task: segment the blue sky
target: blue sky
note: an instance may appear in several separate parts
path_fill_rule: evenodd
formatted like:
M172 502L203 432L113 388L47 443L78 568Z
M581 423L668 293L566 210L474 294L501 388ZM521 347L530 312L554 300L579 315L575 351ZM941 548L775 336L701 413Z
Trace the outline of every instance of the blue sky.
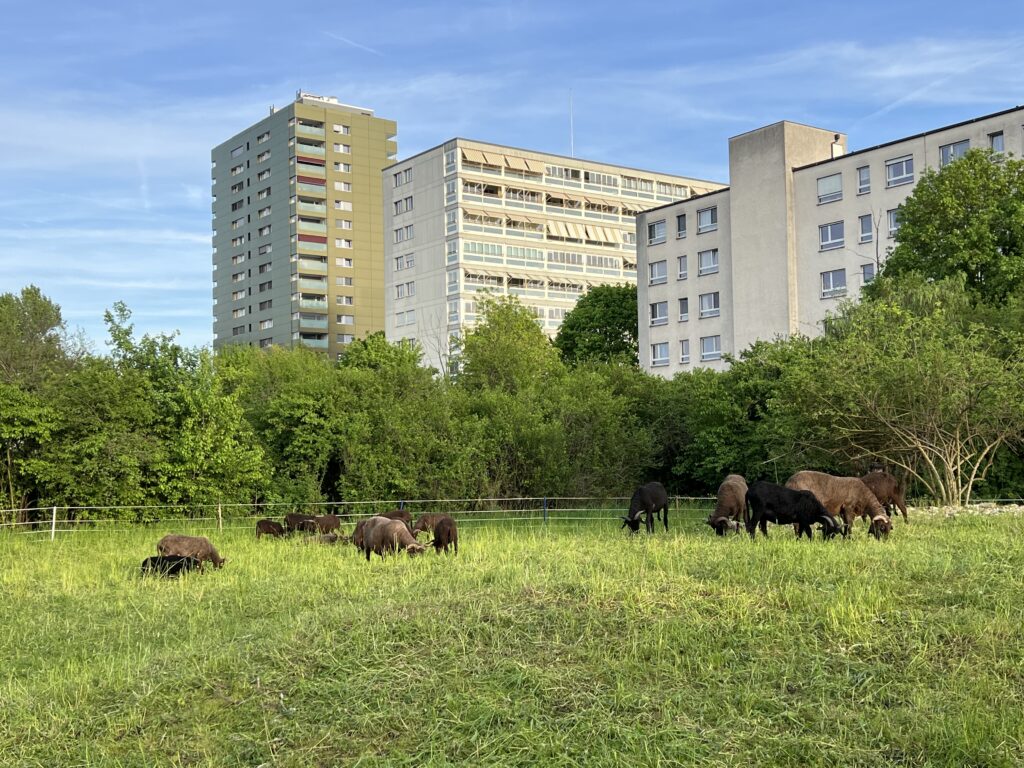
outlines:
M177 2L0 2L0 293L34 283L61 306L70 327L83 329L98 351L106 350L102 312L120 299L131 307L138 333L180 331L183 342L196 346L211 342L210 148L291 99L299 88L363 106L398 122L400 158L457 136L569 154L568 102L573 93L576 156L727 182L727 137L785 118L847 133L853 150L1024 103L1024 2L963 3L865 0L859 3L753 2L500 0L364 3Z

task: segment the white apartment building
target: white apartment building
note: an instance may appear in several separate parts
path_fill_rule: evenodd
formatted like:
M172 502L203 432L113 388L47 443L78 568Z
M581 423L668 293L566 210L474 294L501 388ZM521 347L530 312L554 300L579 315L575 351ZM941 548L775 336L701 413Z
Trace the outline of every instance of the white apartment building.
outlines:
M425 364L446 371L454 340L475 324L480 294L514 295L536 315L538 323L551 337L580 296L595 285L633 283L636 279L636 215L659 201L674 201L709 192L721 184L457 138L384 169L385 297L386 336L389 340L415 339L423 346Z
M1024 152L1024 106L1006 110L848 154L845 134L783 121L729 139L730 187L645 211L637 216L638 298L640 359L643 369L667 378L698 366L724 368L723 353L736 355L755 341L798 334L818 335L824 318L844 298L857 297L864 283L871 280L893 246L898 225L898 207L910 194L925 167L941 167L972 148L982 147L1019 156Z

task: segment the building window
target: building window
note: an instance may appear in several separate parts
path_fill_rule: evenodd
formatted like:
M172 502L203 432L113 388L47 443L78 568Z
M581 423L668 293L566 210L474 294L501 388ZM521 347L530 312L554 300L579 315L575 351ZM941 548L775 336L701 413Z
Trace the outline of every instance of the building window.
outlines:
M246 315L247 311L245 307L234 309L232 311L232 318L237 318L242 317Z
M244 262L245 258L245 254L237 254L231 257L231 264L234 265Z
M669 346L668 342L662 342L651 345L651 363L652 367L665 366L669 365Z
M269 206L259 209L257 214L258 218L263 218L267 217L271 215L271 206Z
M817 179L817 185L818 203L821 204L841 200L842 198L842 175L838 173Z
M354 285L354 278L350 276L335 276L335 285L338 286L350 287Z
M868 243L872 241L873 237L873 223L871 214L867 214L859 217L859 243Z
M353 247L353 242L351 239L343 238L336 238L334 242L335 246L339 248L350 249Z
M713 293L701 294L699 298L700 306L700 318L716 317L720 315L720 292L711 292Z
M649 264L649 285L655 285L662 284L667 282L667 260L656 261Z
M415 281L410 281L405 283L400 283L395 286L396 292L396 299L401 299L408 296L410 297L415 295Z
M259 348L269 348L272 344L272 338L265 338L260 340L259 341Z
M414 225L410 224L393 230L393 243L399 243L412 239L414 235Z
M267 187L259 191L257 195L258 199L265 199L270 195L271 191L271 187Z
M243 270L242 272L234 273L231 278L232 282L239 282L245 279L245 273Z
M844 243L844 221L839 221L819 226L819 250L823 251L843 247Z
M713 274L719 272L719 258L718 249L710 249L698 253L698 274L701 275Z
M996 153L1004 153L1004 135L1002 131L993 133L988 136L991 150Z
M686 236L686 214L684 213L676 216L677 232L676 239L685 238Z
M244 183L238 182L240 183L233 184L230 189L231 193L239 193L243 191L244 187Z
M650 303L650 325L655 326L667 324L668 318L667 301Z
M245 217L241 217L232 221L230 226L232 230L236 230L244 226L245 222Z
M259 326L259 330L265 330L269 329L273 327L273 319L267 319L260 321Z
M402 199L397 200L393 202L394 214L396 215L413 210L413 199L411 195Z
M969 140L964 140L949 144L940 146L940 167L945 166L964 155L968 150L970 145Z
M273 300L269 299L270 300L261 301L259 304L259 310L264 311L272 308Z
M259 284L258 288L258 292L264 292L272 289L272 279L271 281L267 281Z
M899 213L898 209L891 209L887 211L888 229L888 234L889 238L894 238L899 228Z
M342 162L334 162L333 168L336 172L349 173L351 172L351 164Z
M718 226L717 206L697 211L698 229L698 234L717 230Z
M269 262L259 265L258 270L258 274L263 274L269 271L273 264Z
M701 361L708 361L719 360L721 357L721 335L715 335L701 338Z
M354 341L354 334L337 334L336 337L337 342L341 344L348 344Z
M398 187L411 181L413 177L413 168L408 168L393 174L393 186Z
M678 298L679 312L679 322L688 321L689 320L689 311L688 298Z
M680 363L687 364L690 362L690 343L689 339L684 339L680 341Z
M415 308L401 312L397 312L395 316L395 327L402 327L415 324Z
M354 297L350 296L336 296L336 304L343 306L354 306Z
M862 280L864 284L871 282L874 278L876 274L876 265L873 263L870 263L862 265Z
M666 224L665 220L658 220L647 225L648 239L648 245L662 243L665 241L666 233Z
M913 156L907 156L892 160L886 161L886 187L892 187L914 182Z
M334 208L337 210L347 211L351 212L353 210L352 203L353 202L340 200L334 200Z
M448 294L458 293L459 289L459 270L449 270L447 273L447 286L446 290Z
M346 154L351 154L351 145L335 143L333 148L335 152Z
M355 320L353 315L345 314L336 315L336 323L344 325L354 325Z
M687 262L687 258L686 254L681 256L677 257L677 280L686 280L688 275Z
M257 155L257 163L262 163L269 159L271 155L271 150L267 150Z
M244 299L246 295L246 291L244 290L239 290L232 293L232 300L239 300Z
M353 222L350 220L343 220L336 220L336 226L344 230L351 230L353 227Z
M266 236L271 233L272 225L268 225L258 228L258 236Z
M258 251L258 255L265 255L272 251L272 244L267 244L259 246Z
M346 135L350 135L350 127L346 125L333 124L333 132L339 134Z
M846 295L847 289L845 268L821 273L822 298L833 298Z
M239 200L231 204L231 211L233 212L238 210L242 208L244 204L244 200Z
M245 240L244 236L239 236L232 238L231 243L232 246L238 246L243 245Z
M230 170L231 177L232 176L240 175L244 169L244 165L240 164L241 165L233 166Z
M352 192L352 187L351 182L343 181L335 181L333 185L335 190L335 191L348 192Z
M335 257L335 265L339 267L349 268L353 268L353 262L352 258L348 257Z
M245 149L245 145L241 145L233 149L232 149L230 154L233 159L239 156L244 153Z
M245 333L245 325L240 325L232 327L232 336L236 336Z
M863 166L856 169L858 186L857 191L858 194L865 194L871 192L870 173L870 166Z
M256 143L263 143L270 139L271 132L267 131L257 136Z

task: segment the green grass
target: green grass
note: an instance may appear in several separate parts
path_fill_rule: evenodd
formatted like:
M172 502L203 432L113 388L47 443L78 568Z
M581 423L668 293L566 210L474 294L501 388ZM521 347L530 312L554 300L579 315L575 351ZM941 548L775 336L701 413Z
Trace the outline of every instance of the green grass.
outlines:
M1024 518L1006 517L917 518L879 544L859 528L850 542L796 541L786 529L753 544L744 536L719 539L691 518L667 535L623 537L613 522L550 525L464 524L460 556L361 560L352 549L253 538L247 529L210 535L228 561L224 569L171 581L139 578L137 568L167 527L61 534L55 542L27 535L0 535L0 765L420 766L425 765L621 766L648 765L1014 766L1024 764Z

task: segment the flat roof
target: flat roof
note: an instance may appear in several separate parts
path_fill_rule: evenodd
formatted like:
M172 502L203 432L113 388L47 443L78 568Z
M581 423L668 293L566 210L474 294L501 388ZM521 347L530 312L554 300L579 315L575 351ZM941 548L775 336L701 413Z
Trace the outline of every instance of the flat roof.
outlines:
M795 167L791 170L796 171L838 161L843 159L916 139L922 138L933 134L1008 114L1020 110L1024 110L1024 105L1019 105L1014 107L952 124L932 129L919 133L844 154L836 158L828 158L802 166Z
M722 183L689 176L682 176L665 172L634 168L601 161L578 157L572 157L544 151L504 145L463 137L454 137L442 143L396 162L381 170L387 170L393 167L413 160L421 156L437 150L452 142L470 142L500 149L536 154L559 159L605 166L638 173L662 176L705 184L717 185Z
M641 215L657 211L684 203L688 203L728 191L731 187L727 186L720 189L667 203L651 208L640 211Z

